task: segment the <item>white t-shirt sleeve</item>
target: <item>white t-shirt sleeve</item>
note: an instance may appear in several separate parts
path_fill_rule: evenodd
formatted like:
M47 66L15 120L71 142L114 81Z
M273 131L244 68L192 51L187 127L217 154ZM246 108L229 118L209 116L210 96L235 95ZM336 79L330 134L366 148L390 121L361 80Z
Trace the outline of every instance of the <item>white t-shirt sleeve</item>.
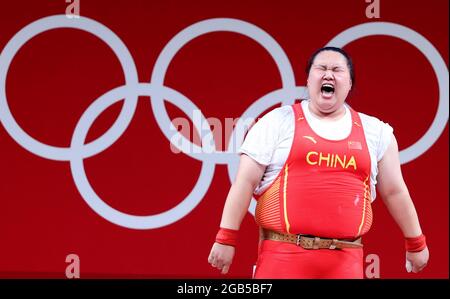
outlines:
M380 124L380 136L379 143L377 147L377 163L381 160L385 153L392 140L393 132L393 128L387 123L380 121L379 120Z
M359 113L363 126L370 153L371 153L371 158L376 160L372 162L379 162L382 158L392 140L393 132L393 128L389 124L382 121L375 117L371 116L361 113Z
M270 164L275 150L279 142L281 120L283 119L283 113L286 113L286 107L279 107L281 108L276 108L269 112L257 121L250 129L243 143L238 152L240 154L246 154L257 162L266 166Z
M372 199L375 200L376 196L376 189L378 170L378 162L381 160L385 153L392 140L393 132L393 128L389 124L382 121L375 117L369 116L363 113L359 113L363 126L370 155L371 161L371 174L370 178L371 184L371 189Z

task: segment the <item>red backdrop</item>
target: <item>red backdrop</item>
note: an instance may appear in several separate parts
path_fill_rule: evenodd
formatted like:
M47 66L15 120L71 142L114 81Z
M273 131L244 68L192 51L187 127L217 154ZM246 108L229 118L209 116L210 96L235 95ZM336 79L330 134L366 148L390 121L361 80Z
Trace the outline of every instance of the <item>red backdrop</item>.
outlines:
M179 32L197 22L213 18L234 18L253 24L275 39L289 59L297 86L306 84L305 66L310 54L347 29L363 23L390 22L405 26L421 35L437 50L438 58L443 60L444 72L436 75L429 60L420 49L402 39L381 35L363 37L344 46L353 57L356 74L356 89L348 102L357 110L378 117L393 126L401 150L408 148L425 135L434 120L440 101L438 78L448 80L448 0L419 1L413 0L380 1L380 18L367 18L366 13L367 4L364 0L340 1L178 1L80 0L81 15L101 23L115 33L127 47L135 63L139 82L149 82L158 57L168 42ZM65 277L67 254L79 255L81 277L222 277L206 261L219 224L223 205L231 183L226 163L217 163L209 186L196 207L179 220L163 226L149 229L134 229L115 224L96 213L86 202L75 185L69 161L40 157L14 140L17 131L7 132L4 118L0 130L0 236L0 277ZM10 111L21 128L34 139L52 146L69 147L76 124L89 106L100 96L125 82L125 75L114 52L100 39L84 31L66 28L47 31L34 37L23 45L13 57L7 73L5 88ZM141 97L129 126L117 141L98 154L83 159L87 177L94 190L108 205L121 212L136 215L156 215L179 205L195 186L204 163L185 154L172 154L169 141L160 129L148 97ZM253 102L282 86L281 76L273 59L263 47L244 35L228 32L216 32L203 35L189 42L176 53L166 72L163 84L184 95L201 110L204 115L222 120L240 117ZM443 117L444 131L435 131L425 152L402 166L403 174L419 214L423 230L427 237L431 256L428 267L420 274L407 274L405 268L403 236L379 197L374 203L374 226L365 238L365 255L374 254L380 256L380 278L448 278L448 81ZM26 1L3 1L0 5L0 51L24 26L44 17L65 13L68 4L61 0L32 0ZM248 213L242 224L236 256L228 277L249 278L256 258L257 231L252 214ZM87 142L95 140L113 124L124 103L120 101L103 112L89 131ZM183 115L178 106L165 102L171 119Z

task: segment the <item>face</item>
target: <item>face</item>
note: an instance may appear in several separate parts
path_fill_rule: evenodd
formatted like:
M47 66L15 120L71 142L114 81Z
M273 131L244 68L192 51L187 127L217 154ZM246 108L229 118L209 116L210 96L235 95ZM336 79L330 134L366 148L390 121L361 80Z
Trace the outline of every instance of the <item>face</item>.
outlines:
M311 67L308 78L308 88L312 105L321 113L328 114L343 110L343 105L348 94L351 88L351 79L349 70L346 59L342 54L334 51L323 51L316 56Z

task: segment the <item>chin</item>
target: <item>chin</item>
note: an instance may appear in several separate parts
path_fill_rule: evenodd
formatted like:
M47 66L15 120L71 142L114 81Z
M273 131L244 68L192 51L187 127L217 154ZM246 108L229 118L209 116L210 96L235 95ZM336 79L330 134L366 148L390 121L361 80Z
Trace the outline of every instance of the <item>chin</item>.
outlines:
M324 107L332 107L336 105L338 101L336 100L338 99L332 98L328 99L324 98L320 98L319 102L319 106Z
M332 113L339 109L339 105L337 99L320 99L320 100L317 105L320 111L324 113Z

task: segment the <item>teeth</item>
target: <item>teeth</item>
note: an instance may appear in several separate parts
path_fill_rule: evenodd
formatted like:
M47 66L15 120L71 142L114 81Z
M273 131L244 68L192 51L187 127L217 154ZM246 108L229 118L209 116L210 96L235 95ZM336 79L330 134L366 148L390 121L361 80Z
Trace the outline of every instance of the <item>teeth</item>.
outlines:
M322 85L321 90L323 92L329 92L334 93L335 88L333 87L335 86L329 83L326 83Z

